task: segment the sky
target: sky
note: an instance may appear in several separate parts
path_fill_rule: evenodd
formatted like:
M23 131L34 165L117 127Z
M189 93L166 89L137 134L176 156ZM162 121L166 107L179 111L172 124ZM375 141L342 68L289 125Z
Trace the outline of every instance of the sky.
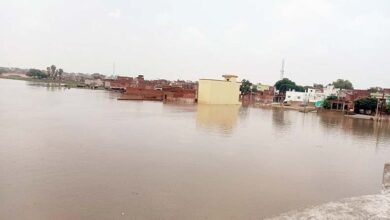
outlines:
M367 88L373 86L390 87L390 1L386 0L236 0L163 0L29 0L0 0L0 66L44 69L52 63L66 72L99 73L109 75L113 73L114 62L116 75L134 75L143 74L148 79L155 79L159 78L196 80L200 78L220 78L222 74L236 74L242 79L273 85L279 79L282 59L285 59L285 76L302 85L311 85L315 83L329 84L339 78L350 80L356 88Z

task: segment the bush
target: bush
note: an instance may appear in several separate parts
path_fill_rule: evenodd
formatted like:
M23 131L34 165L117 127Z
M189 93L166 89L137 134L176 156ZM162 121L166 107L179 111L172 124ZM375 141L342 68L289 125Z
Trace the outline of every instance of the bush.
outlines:
M333 95L329 96L324 100L322 107L326 109L330 109L331 107L331 102L332 100L336 100L337 98L337 96Z
M372 110L370 111L375 112L377 107L378 101L376 98L364 98L357 100L355 103L354 110L355 108L355 113L359 113L360 108L361 109L368 110Z
M384 111L386 114L390 114L390 103L386 105L384 109Z
M31 77L40 79L45 78L47 78L47 73L46 75L43 71L35 69L30 69L27 73L27 75Z

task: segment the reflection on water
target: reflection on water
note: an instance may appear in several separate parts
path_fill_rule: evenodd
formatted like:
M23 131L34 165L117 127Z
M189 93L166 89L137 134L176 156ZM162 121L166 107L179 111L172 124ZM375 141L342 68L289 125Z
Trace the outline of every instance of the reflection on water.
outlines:
M31 86L24 81L0 80L0 219L54 219L58 220L105 219L260 219L290 210L314 205L347 197L378 193L381 189L383 164L390 161L390 124L348 119L339 114L326 112L305 114L294 111L277 109L248 108L236 106L196 105L167 105L160 102L120 101L116 99L117 93L84 89L48 90L44 87Z
M352 135L356 137L361 139L366 138L370 138L375 137L371 140L377 145L381 143L385 143L389 141L390 128L390 124L386 122L377 122L370 120L359 119L355 119L344 117L341 114L333 112L324 112L317 115L320 119L321 124L325 130L331 130L346 135Z
M197 121L197 125L204 128L213 130L214 129L223 133L228 134L234 131L233 129L237 123L240 106L238 105L216 105L199 104L197 107L197 115L196 119Z

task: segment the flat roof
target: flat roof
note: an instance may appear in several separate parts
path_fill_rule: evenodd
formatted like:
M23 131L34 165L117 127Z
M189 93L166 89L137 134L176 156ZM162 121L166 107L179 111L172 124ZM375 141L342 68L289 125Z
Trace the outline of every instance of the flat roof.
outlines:
M232 83L231 82L233 81L222 80L216 79L199 79L199 81L202 80L215 81L228 82ZM240 83L242 82L238 82L238 81L235 83Z

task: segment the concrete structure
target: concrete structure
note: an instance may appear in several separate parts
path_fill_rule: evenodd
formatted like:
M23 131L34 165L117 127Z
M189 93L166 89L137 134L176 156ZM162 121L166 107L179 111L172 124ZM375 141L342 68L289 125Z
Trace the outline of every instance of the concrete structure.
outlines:
M305 91L306 92L288 91L286 92L286 96L285 101L290 102L314 103L322 101L329 96L333 95L337 96L340 90L339 89L335 89L333 85L329 85L322 90L322 91L310 88Z
M237 76L233 75L222 75L226 80L204 79L200 79L198 87L198 103L203 104L233 104L237 105L240 104L239 98L240 94L240 87L241 83L237 81Z
M99 79L85 79L84 84L90 87L96 88L97 87L103 87L104 85L103 80Z
M175 87L170 86L162 88L163 94L163 101L167 103L169 102L174 103L179 103L192 104L196 102L196 90L194 89L185 89L181 87Z
M271 86L262 84L260 83L259 82L256 86L258 91L261 91L262 92L270 90Z
M376 93L371 93L370 96L375 98L380 99L384 98L386 103L389 104L390 102L390 93L378 92Z

